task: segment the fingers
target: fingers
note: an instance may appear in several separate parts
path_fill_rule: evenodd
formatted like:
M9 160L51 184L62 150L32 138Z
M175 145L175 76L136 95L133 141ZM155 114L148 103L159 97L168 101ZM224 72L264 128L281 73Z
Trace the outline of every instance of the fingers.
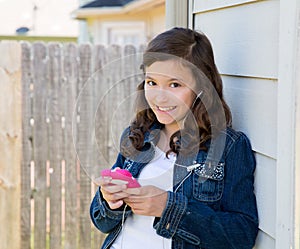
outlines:
M128 197L130 194L123 191L127 189L127 185L126 184L122 184L121 185L119 181L117 185L113 180L112 177L101 177L103 176L96 178L92 181L97 185L100 186L100 190L104 199L105 199L111 209L116 209L122 206L124 203L123 199Z
M128 188L123 191L133 196L134 196L142 198L149 198L161 195L165 193L167 191L158 188L154 186L150 185L146 186L144 186L137 188Z
M109 184L111 182L112 178L110 177L97 177L99 178L95 178L93 181L96 185L101 186L107 184Z
M128 197L128 194L124 192L120 191L116 192L109 192L104 189L101 189L101 192L103 197L106 201L111 209L115 209L118 208L123 205L124 201L122 200L127 197ZM116 189L118 188L113 188Z
M128 187L125 185L111 185L107 184L109 185L102 185L100 190L101 190L102 193L109 194L111 195L119 193L119 194L123 193L124 195L128 196L129 194L123 191Z
M121 185L108 183L109 184L105 184L101 186L101 190L103 190L110 193L115 193L123 191L127 189L127 186L124 184Z
M121 200L115 202L111 201L107 201L108 204L111 209L116 209L122 206L124 202Z
M143 191L142 187L137 187L139 188L128 188L123 191L127 193L130 195L141 195L142 193L142 189Z
M127 198L122 199L127 205L131 207L132 211L136 214L150 216L161 217L162 213L165 208L167 200L167 192L164 193L159 195L145 198L135 196L131 196Z
M124 202L125 201L121 200L129 196L129 194L123 191L127 188L127 186L123 184L124 185L112 184L111 181L113 179L109 178L105 177L106 178L101 177L96 179L95 178L94 182L101 187L100 190L104 199L105 199L111 209L116 209L122 206Z

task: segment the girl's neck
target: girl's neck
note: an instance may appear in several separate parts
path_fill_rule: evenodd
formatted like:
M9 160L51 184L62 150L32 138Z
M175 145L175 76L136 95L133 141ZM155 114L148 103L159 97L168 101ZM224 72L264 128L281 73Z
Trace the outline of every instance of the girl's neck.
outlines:
M166 129L165 127L161 130L160 134L160 138L157 145L162 151L166 152L171 149L169 145L171 136L178 130L172 129Z
M163 129L162 128L162 133L164 133L164 135L168 138L168 142L170 138L175 132L179 130L179 127L177 123L173 125L165 125Z

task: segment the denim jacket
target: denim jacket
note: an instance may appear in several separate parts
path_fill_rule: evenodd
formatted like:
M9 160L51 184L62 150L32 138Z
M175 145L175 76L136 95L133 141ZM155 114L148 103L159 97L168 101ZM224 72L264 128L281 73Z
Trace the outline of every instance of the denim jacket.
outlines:
M169 191L166 207L161 217L156 217L153 226L157 234L165 238L172 238L172 249L249 249L254 247L255 242L258 231L258 218L256 200L254 193L254 174L256 163L248 138L241 132L229 128L223 132L224 142L217 160L212 156L210 148L206 151L200 150L193 156L177 157L174 167L173 191ZM121 231L123 214L125 218L133 212L128 207L125 211L123 207L115 210L111 210L98 189L90 207L91 220L98 229L104 233L109 233L103 244L102 249L109 248ZM157 137L150 132L145 135L144 147L141 152L130 158L120 152L113 167L127 168L136 179L143 168L154 156L154 148ZM128 135L129 128L123 134L121 141ZM185 165L186 167L176 167L176 165Z

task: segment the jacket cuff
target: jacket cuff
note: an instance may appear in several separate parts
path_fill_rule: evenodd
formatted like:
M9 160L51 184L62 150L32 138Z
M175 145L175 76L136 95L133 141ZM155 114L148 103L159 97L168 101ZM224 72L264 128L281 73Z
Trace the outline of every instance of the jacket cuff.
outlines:
M167 238L172 238L176 231L181 219L187 208L187 203L188 203L187 199L184 195L168 191L168 195L167 204L165 209L162 214L161 218L156 217L154 221L154 225L153 225L156 230L156 233L161 236Z

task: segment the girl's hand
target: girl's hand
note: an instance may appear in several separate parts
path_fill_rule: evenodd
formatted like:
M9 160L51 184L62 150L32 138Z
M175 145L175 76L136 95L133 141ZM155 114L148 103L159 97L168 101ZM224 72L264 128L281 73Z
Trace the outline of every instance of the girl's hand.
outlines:
M129 196L129 194L123 191L127 189L127 188L126 184L120 185L110 183L112 179L107 177L103 178L104 177L100 177L94 180L94 182L98 185L100 186L100 190L104 199L105 199L111 209L116 209L122 206L124 202L123 203L123 199Z
M150 185L149 186L145 186L137 188L127 188L127 189L123 191L131 195L130 196L125 198L124 200L127 205L131 207L132 211L136 214L150 216L161 217L162 213L165 208L167 200L167 196L168 196L167 192L154 186Z

